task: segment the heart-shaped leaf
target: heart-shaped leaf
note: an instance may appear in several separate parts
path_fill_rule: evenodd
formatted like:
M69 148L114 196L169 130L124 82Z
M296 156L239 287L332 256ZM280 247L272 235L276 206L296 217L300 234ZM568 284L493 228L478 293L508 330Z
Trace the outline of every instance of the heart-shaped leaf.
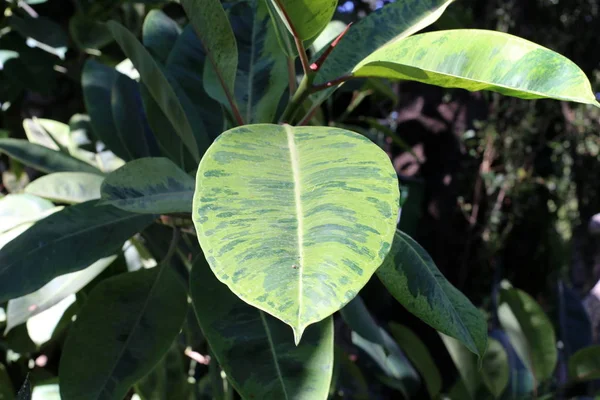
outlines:
M102 204L109 204L127 211L146 214L187 213L191 213L194 190L194 180L169 160L165 158L145 158L130 162L108 175L101 187L102 197Z
M471 91L492 90L503 94L527 99L550 98L596 105L600 107L591 88L591 84L583 72L576 64L557 53L526 40L505 33L482 30L452 30L432 32L413 36L384 46L363 60L352 70L355 77L379 77L417 81L444 87L466 89Z
M199 323L213 353L226 374L228 379L244 399L301 399L312 400L327 399L332 375L333 363L333 320L329 318L308 328L301 343L297 347L294 343L293 337L286 325L262 311L240 300L224 285L217 280L201 254L193 266L191 280L191 296Z
M324 127L297 127L262 124L235 128L222 134L208 150L200 164L197 176L193 208L193 216L199 241L216 276L243 300L289 324L294 330L297 342L306 327L327 317L348 303L367 282L389 251L394 233L399 203L399 192L396 174L386 154L363 136L343 129Z
M78 400L84 398L123 399L131 386L153 369L167 351L181 328L187 311L187 298L185 289L175 272L165 265L150 269L117 275L102 282L94 288L70 331L65 343L59 366L59 373L61 397L65 400Z
M71 206L40 221L3 247L0 251L0 302L19 297L37 290L57 276L83 269L99 259L113 254L120 249L124 242L153 221L155 215L144 215L128 213L111 206L99 206L95 200Z
M96 199L100 198L100 188L104 178L99 175L81 172L58 172L40 177L25 187L24 191L29 194L37 196L59 203L74 204Z
M487 326L485 318L461 292L448 282L435 265L432 259L420 245L403 232L397 230L393 243L392 248L384 262L376 273L390 292L406 309L437 330L455 338L461 342L471 351L481 357L485 353L487 337Z

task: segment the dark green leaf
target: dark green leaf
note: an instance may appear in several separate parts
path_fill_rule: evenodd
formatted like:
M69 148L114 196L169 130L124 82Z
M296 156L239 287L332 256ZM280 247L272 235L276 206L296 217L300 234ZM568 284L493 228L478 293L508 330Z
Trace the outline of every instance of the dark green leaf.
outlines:
M277 10L281 19L285 24L290 32L303 41L308 40L318 35L327 25L330 21L338 4L338 0L304 0L300 1L292 0L267 0L272 2Z
M17 400L31 400L32 396L31 384L29 380L29 376L26 376L25 380L23 384L19 390L17 394Z
M478 371L477 361L477 357L459 341L452 337L440 333L440 335L460 375L460 379L453 389L453 393L451 393L451 398L462 399L470 399L477 400L476 394L481 382L481 376Z
M493 338L488 338L488 347L482 361L482 366L481 373L483 382L489 391L493 394L495 398L500 398L509 383L510 372L507 353L501 343Z
M147 15L144 21L142 32L142 41L144 45L150 52L160 63L165 64L170 53L174 47L178 37L181 33L181 29L177 23L170 18L161 10L153 9Z
M142 213L163 214L180 212L185 213L191 213L193 196L195 187L194 179L188 175L169 160L165 158L146 158L130 162L107 176L101 188L102 196L102 204L109 204L127 211Z
M61 172L85 172L95 174L102 175L102 172L90 165L74 158L69 155L49 149L43 146L27 142L28 141L17 139L0 139L0 151L28 166L46 173Z
M151 223L155 216L149 215L132 214L110 206L99 206L95 200L68 207L42 220L2 248L0 252L0 302L33 292L57 276L83 269L97 260L115 253L127 239Z
M68 44L68 37L59 24L45 17L32 18L28 17L23 19L13 14L10 20L10 26L26 38L31 38L49 47L55 51L52 53L63 58ZM46 51L51 50L44 47Z
M69 31L73 40L78 47L83 50L93 54L113 41L112 36L104 24L89 16L81 14L75 14L69 21Z
M584 381L600 379L600 345L595 345L580 350L573 355L569 360L568 365L569 373L569 377L574 380L580 381Z
M15 400L14 391L10 377L7 372L5 365L0 363L0 400Z
M458 339L472 352L482 357L486 349L487 333L487 325L483 314L473 306L471 302L442 275L427 252L416 242L403 232L397 230L390 252L377 272L379 277L393 296L409 311L437 330Z
M200 326L212 350L228 379L244 399L296 399L315 400L327 398L333 365L333 325L332 318L328 318L308 328L298 346L294 345L294 338L286 325L262 311L247 304L239 299L224 285L218 281L201 255L194 264L191 277L191 295Z
M117 275L102 282L94 288L70 331L64 346L59 368L61 396L63 400L78 400L86 398L120 400L125 396L132 385L152 370L168 350L183 323L187 309L186 291L173 270L167 264L151 269Z
M375 343L382 344L384 343L383 335L381 333L381 329L368 310L360 296L357 296L339 311L340 312L344 320L351 329L360 335L365 339Z
M54 206L52 202L30 194L8 194L0 199L0 233L8 231L22 224L29 222L33 222L45 216Z

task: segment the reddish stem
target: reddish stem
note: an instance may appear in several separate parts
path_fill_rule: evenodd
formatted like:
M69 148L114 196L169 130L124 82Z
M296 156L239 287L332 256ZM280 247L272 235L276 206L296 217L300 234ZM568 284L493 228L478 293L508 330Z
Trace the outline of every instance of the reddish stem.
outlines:
M315 72L319 70L330 54L347 32L352 25L351 21L346 27L343 32L338 35L336 39L334 39L328 47L319 58L316 62L310 65L310 69Z

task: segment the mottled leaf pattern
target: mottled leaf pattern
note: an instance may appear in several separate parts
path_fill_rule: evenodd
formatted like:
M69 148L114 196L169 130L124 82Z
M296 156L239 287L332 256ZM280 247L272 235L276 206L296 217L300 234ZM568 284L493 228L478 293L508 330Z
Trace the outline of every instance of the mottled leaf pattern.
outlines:
M99 206L95 200L68 207L42 220L2 248L0 252L0 302L33 292L57 276L83 269L99 259L115 253L125 241L151 223L155 219L153 215L132 214L110 206Z
M240 300L227 287L217 280L201 254L193 266L191 278L191 294L198 321L214 355L225 372L228 379L244 399L276 399L321 400L327 399L333 367L333 322L331 317L307 329L299 346L294 345L293 335L285 324L262 311Z
M275 316L290 325L294 330L297 342L306 327L327 317L350 301L366 283L391 248L399 203L399 193L396 175L386 154L363 136L346 130L323 127L296 127L261 124L235 128L224 133L217 139L202 159L197 175L193 214L199 241L216 276L245 301Z
M276 8L279 14L281 19L289 29L290 33L295 34L303 41L311 39L320 33L327 25L333 16L338 3L338 0L304 0L300 1L294 0L267 0L272 2Z
M25 187L24 192L30 194L34 195L59 203L74 204L96 199L100 198L100 188L104 178L99 175L81 172L58 172L40 177Z
M425 33L391 43L381 48L361 62L353 71L355 77L380 77L411 80L444 87L461 88L472 91L491 90L507 95L528 99L549 98L591 104L600 107L591 88L591 84L581 69L571 61L555 52L523 39L500 32L480 30L453 30Z
M487 325L484 317L462 293L446 280L427 253L417 242L401 231L397 231L393 241L392 248L384 262L377 271L378 276L390 292L406 309L437 330L459 340L471 351L481 357L485 353L487 337Z
M229 17L237 42L239 58L235 89L236 100L244 119L248 123L272 122L281 97L288 84L287 60L278 45L275 30L269 16L265 1L255 0L238 3L229 10Z
M139 213L161 214L178 212L191 213L194 188L194 179L179 168L169 160L165 158L145 158L130 162L107 176L101 187L102 199L102 204L109 204L127 211Z
M3 153L33 168L46 173L71 171L76 172L86 172L96 174L103 174L100 170L69 155L49 149L43 146L18 139L8 139L0 139L0 153Z
M61 396L63 400L98 399L122 399L134 383L150 372L168 350L175 337L180 330L187 311L187 298L185 289L172 269L165 266L118 275L101 282L91 293L67 337L60 362L59 373Z

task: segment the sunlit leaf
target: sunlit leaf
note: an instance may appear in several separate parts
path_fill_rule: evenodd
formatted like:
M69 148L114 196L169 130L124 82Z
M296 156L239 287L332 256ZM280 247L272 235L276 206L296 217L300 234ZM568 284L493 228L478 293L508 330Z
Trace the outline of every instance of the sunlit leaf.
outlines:
M59 172L43 176L35 180L26 186L24 191L29 194L37 196L59 203L74 204L96 199L100 198L100 187L104 179L103 177L95 174L80 172Z
M181 328L187 309L187 298L185 289L174 271L165 266L118 275L103 281L95 287L73 325L66 340L60 362L59 371L61 398L65 400L77 400L88 398L122 399L134 383L150 372L165 354Z
M304 41L312 38L319 34L327 25L330 21L338 4L338 0L304 0L300 1L292 0L270 0L276 8L281 19L292 34Z
M481 357L485 353L487 337L487 325L484 317L463 294L450 283L446 279L437 268L429 255L417 242L401 231L397 231L393 241L392 248L381 267L377 270L377 274L390 292L406 309L437 330L455 338L461 342L471 351Z
M378 147L362 136L346 130L324 127L295 127L263 124L239 127L223 133L204 156L198 169L193 208L193 217L199 241L216 276L243 300L277 317L291 326L298 342L305 327L327 317L350 301L367 282L389 251L397 217L399 194L396 175L387 156Z
M286 325L262 311L242 301L225 286L217 280L202 256L193 265L191 280L191 295L200 326L207 339L213 353L226 374L228 379L244 399L304 399L308 400L327 399L333 366L333 318L328 318L307 329L300 344L294 345L294 337Z
M10 194L0 198L0 233L5 232L21 224L28 222L32 222L43 216L46 212L55 207L52 202L30 194Z

